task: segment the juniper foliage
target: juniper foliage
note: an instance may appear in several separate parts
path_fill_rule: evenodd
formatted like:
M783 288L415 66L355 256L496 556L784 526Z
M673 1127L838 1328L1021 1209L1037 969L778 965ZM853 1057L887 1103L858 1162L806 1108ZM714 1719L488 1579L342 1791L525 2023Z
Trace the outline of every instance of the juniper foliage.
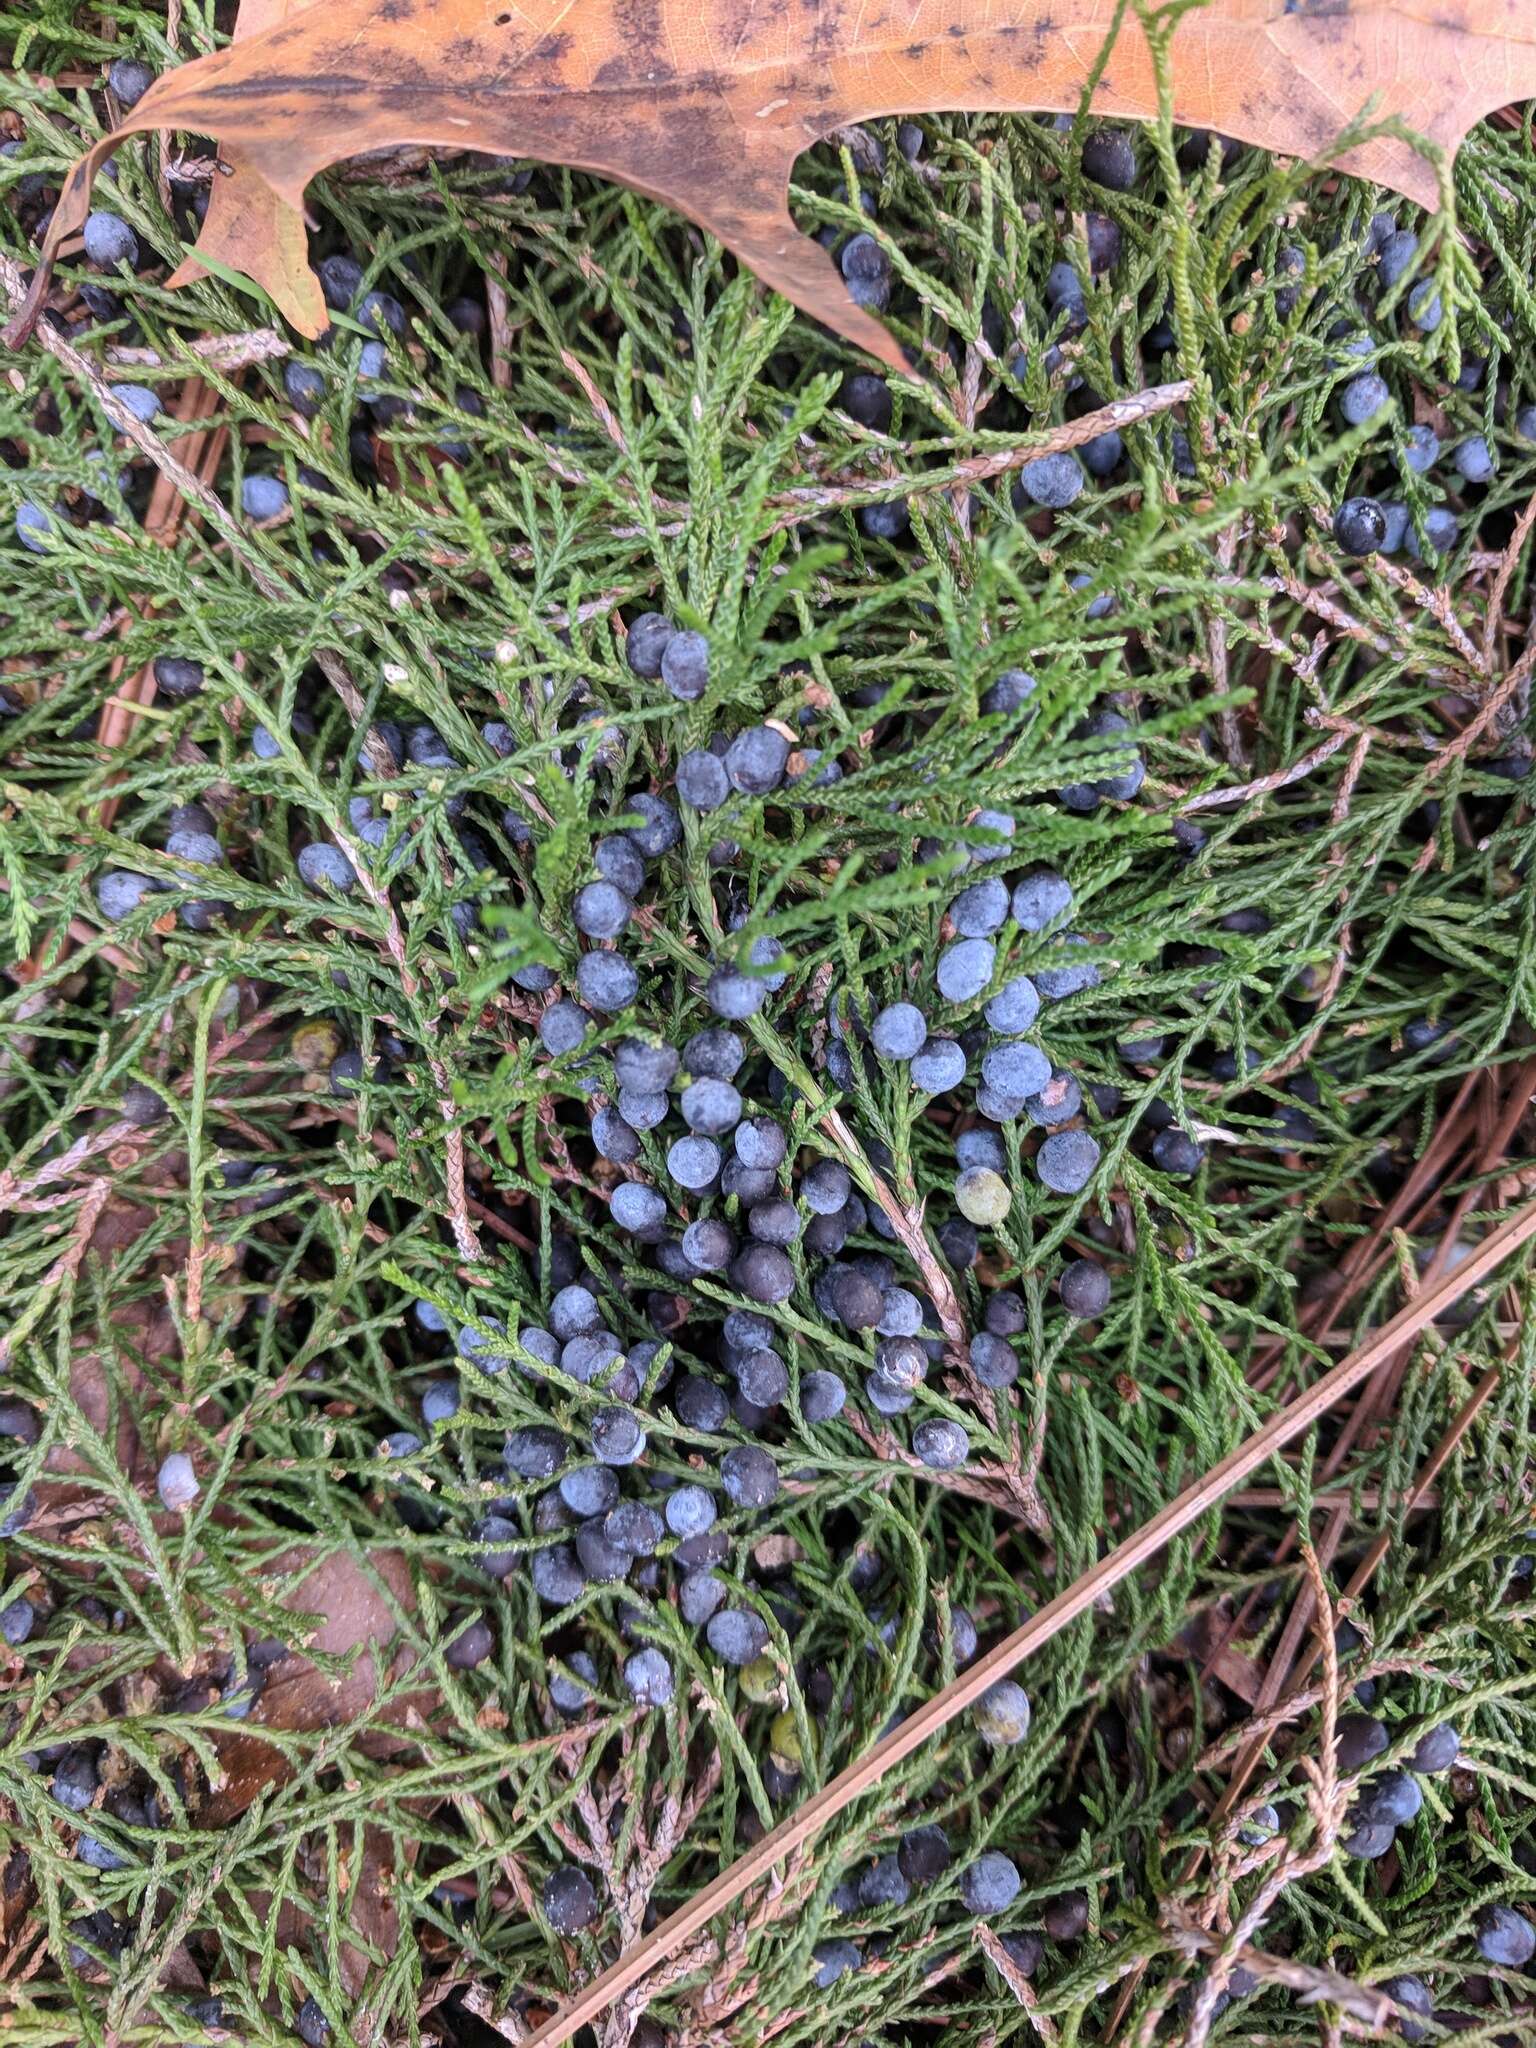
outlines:
M402 157L320 182L316 253L351 250L408 317L374 376L349 313L329 346L196 366L214 410L152 423L170 454L215 452L224 519L183 517L166 543L144 525L156 473L40 346L0 380L1 505L45 515L0 555L1 863L13 978L0 1010L6 1140L4 1596L36 1611L10 1658L0 1738L0 1899L14 2043L183 2038L210 1990L234 2039L283 2041L319 2012L336 2039L480 2042L574 1986L953 1673L967 1618L995 1639L1391 1310L1447 1226L1475 1233L1527 1185L1529 1119L1435 1185L1334 1329L1301 1318L1444 1125L1514 1097L1534 1022L1528 692L1507 690L1530 592L1517 521L1536 488L1530 112L1471 137L1432 221L1354 182L1155 127L1128 192L1083 181L1080 123L979 117L878 124L809 153L793 194L805 230L872 235L894 274L890 318L922 374L889 381L890 427L861 426L844 378L863 368L660 208L571 172ZM789 980L745 1033L757 1074L781 1077L794 1146L885 1180L936 1258L956 1174L954 1119L877 1061L828 1076L824 1002L924 1004L981 810L1018 817L1023 857L1067 872L1101 978L1050 1008L1050 1053L1081 1080L1104 1157L1081 1197L1050 1196L1029 1170L1030 1126L1001 1125L1012 1208L955 1286L971 1330L1001 1284L1022 1297L1018 1382L981 1410L933 1377L920 1413L964 1421L973 1464L947 1484L892 1455L893 1433L784 1411L771 1507L726 1517L721 1579L767 1628L766 1657L732 1670L654 1580L549 1613L523 1567L551 1536L498 1462L508 1430L553 1422L578 1439L609 1394L554 1371L462 1376L457 1410L425 1427L420 1398L459 1365L413 1304L494 1348L580 1272L619 1283L634 1345L656 1275L607 1216L580 1060L546 1055L520 971L575 971L571 902L606 828L713 734L774 718L843 769L737 811L724 864L700 815L655 870L640 962L673 1043L702 1025L701 970L771 940ZM1227 1681L1263 1667L1303 1577L1285 1532L1311 1526L1330 1438L1135 1580L1028 1666L1028 1738L990 1748L963 1722L856 1804L778 1891L712 1932L650 2010L659 2024L781 2040L918 2041L934 2026L1103 2039L1124 1986L1132 2038L1200 1979L1173 1916L1214 1889L1236 1917L1269 1866L1208 1817L1251 1703ZM1445 2012L1522 1995L1481 1971L1473 1915L1535 1893L1527 1486L1533 1327L1520 1283L1418 1346L1392 1411L1349 1452L1334 1591L1378 1534L1391 1538L1346 1680L1376 1685L1395 1763L1446 1718L1463 1744L1384 1868L1324 1854L1281 1886L1256 1945L1369 1985L1416 1973ZM71 336L107 377L179 394L197 341L265 330L269 311L238 277L162 288L194 218L202 162L134 143L101 194L139 238L142 276L61 272ZM0 236L22 263L56 181L105 116L94 76L116 55L174 61L159 10L20 0L7 14ZM1179 378L1189 399L1124 426L1124 455L1058 511L1014 500L1019 469L1098 402ZM1297 1786L1322 1724L1315 1704L1279 1728L1253 1788L1303 1866L1323 1827ZM1046 1935L1029 2010L962 1900L963 1869L996 1849L1024 1880L992 1932ZM708 684L687 702L630 669L619 625L649 609L709 636ZM797 1252L795 1293L772 1313L790 1372L867 1370L871 1343L820 1314ZM363 1633L394 1641L357 1712L281 1725L268 1688L308 1682L282 1644L347 1689ZM1143 790L1078 812L1054 797L1122 764L1081 722L1109 699L1135 721ZM159 694L108 750L100 726L122 683L167 656L201 665L200 690ZM1447 1459L1428 1515L1398 1503L1480 1372L1500 1360L1499 1385ZM1331 517L1351 493L1402 506L1397 551L1347 559ZM648 1407L649 1466L712 1479L719 1438ZM1214 2030L1310 2039L1294 1984L1263 1982ZM449 757L384 774L361 740L377 720L436 727ZM599 1917L566 1940L533 1901L573 1861L592 1876ZM1111 1306L1084 1329L1051 1284L1085 1250L1114 1265ZM55 1759L85 1743L101 1761L88 1832L50 1793ZM206 804L225 858L210 876L165 849L173 811ZM1407 459L1423 425L1494 451L1487 481ZM925 1884L889 1877L904 1832L940 1824L953 1861ZM317 892L297 864L311 841L351 849L371 887ZM640 1644L671 1660L671 1705L637 1711L620 1674ZM1147 1116L1199 1132L1205 1159L1184 1179L1149 1157ZM1035 677L1023 736L981 701L1007 668ZM238 509L253 473L285 481L292 512L254 528ZM153 1475L168 1452L193 1454L198 1496L164 1513ZM158 885L110 924L94 891L108 868ZM1384 379L1383 410L1345 427L1340 394L1366 370ZM476 1562L494 1510L519 1566L491 1582ZM444 1654L469 1614L492 1626L481 1662ZM180 54L215 43L211 8L186 6ZM746 1304L719 1275L695 1283L706 1317ZM1420 239L1393 283L1380 264L1392 228ZM1201 1667L1240 1609L1239 1663ZM339 1572L329 1604L303 1582L317 1555ZM582 1055L605 1059L625 1027L601 1018ZM176 913L213 897L230 908L199 930ZM122 1127L134 1086L166 1109ZM353 803L384 827L363 853Z

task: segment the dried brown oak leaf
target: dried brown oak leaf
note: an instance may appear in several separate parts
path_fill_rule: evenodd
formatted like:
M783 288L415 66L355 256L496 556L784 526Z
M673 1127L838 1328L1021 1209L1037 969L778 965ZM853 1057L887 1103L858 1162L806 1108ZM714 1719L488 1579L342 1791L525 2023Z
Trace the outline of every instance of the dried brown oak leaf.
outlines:
M193 250L166 281L171 288L189 284L209 275L203 257L254 280L302 333L313 336L323 331L328 320L318 280L309 266L308 241L302 210L278 197L256 169L246 166L239 139L230 134L221 139L221 161L225 174L215 178L208 192L208 207ZM264 33L302 10L303 0L241 0L234 36L235 43Z
M833 128L874 116L947 110L1071 110L1102 50L1115 0L383 0L320 0L278 25L166 74L68 176L28 304L7 333L19 341L41 306L50 254L82 223L95 170L125 133L163 127L212 135L294 209L313 175L350 154L409 143L525 155L609 175L678 209L714 234L766 283L897 369L904 362L889 332L851 302L824 250L797 231L786 208L789 174L798 154ZM1321 156L1358 115L1393 116L1449 151L1481 113L1536 91L1536 7L1526 0L1212 0L1180 22L1171 50L1174 117L1292 155ZM1105 64L1092 104L1104 116L1145 119L1157 108L1155 69L1141 25L1128 17ZM1433 206L1437 189L1430 168L1404 141L1377 135L1342 158L1343 167ZM309 310L291 301L282 308L302 331L315 331Z

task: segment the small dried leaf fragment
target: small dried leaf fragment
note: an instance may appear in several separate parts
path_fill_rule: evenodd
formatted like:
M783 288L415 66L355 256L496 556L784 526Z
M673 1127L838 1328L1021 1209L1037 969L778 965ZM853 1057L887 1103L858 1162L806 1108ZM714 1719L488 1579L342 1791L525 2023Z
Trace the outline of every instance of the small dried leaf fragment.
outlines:
M1110 0L715 0L319 0L272 27L164 76L72 172L54 215L46 255L82 223L95 170L126 133L164 127L209 134L295 212L313 175L359 152L414 143L528 156L608 175L674 207L714 234L770 286L896 368L904 365L890 333L852 302L823 249L798 232L787 211L788 176L799 152L832 129L875 116L944 111L1072 111L1111 25ZM1344 126L1372 106L1449 151L1487 110L1536 93L1536 9L1529 0L1210 0L1179 23L1172 55L1175 118L1296 156L1325 154ZM1152 57L1138 22L1125 20L1092 101L1106 117L1148 119L1157 105ZM1429 164L1401 140L1381 136L1347 153L1342 166L1432 206L1438 194ZM46 261L8 339L23 339L46 291ZM292 297L283 309L302 326L306 312Z
M248 1720L218 1740L224 1779L200 1816L204 1825L224 1826L246 1808L257 1794L288 1775L290 1766L282 1751L253 1731L262 1727L299 1732L342 1726L368 1714L384 1681L398 1674L398 1662L387 1650L397 1632L396 1612L414 1608L414 1592L407 1563L397 1550L373 1551L366 1566L340 1552L311 1553L297 1549L276 1559L269 1568L272 1575L298 1574L282 1604L314 1619L308 1648L330 1657L356 1656L344 1676L331 1677L300 1650L281 1659L260 1691ZM429 1712L434 1702L430 1694L402 1695L389 1718L403 1721L413 1706Z

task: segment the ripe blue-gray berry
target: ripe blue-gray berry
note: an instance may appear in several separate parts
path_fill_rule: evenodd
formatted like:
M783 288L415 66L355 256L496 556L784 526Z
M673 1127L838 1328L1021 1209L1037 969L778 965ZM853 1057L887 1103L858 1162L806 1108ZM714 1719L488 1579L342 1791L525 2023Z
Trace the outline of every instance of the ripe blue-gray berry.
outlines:
M961 938L946 946L939 956L936 972L936 981L941 994L951 1003L960 1004L974 1000L988 986L994 970L996 949L991 940Z
M1036 1171L1043 1185L1055 1193L1067 1195L1081 1192L1092 1178L1100 1160L1100 1147L1087 1131L1069 1129L1054 1133L1044 1141L1035 1157Z
M40 554L48 552L58 537L58 532L53 515L33 501L22 500L14 517L14 528L18 541L30 552Z
M896 1856L902 1873L910 1885L918 1887L935 1882L948 1869L951 1859L950 1845L944 1829L936 1824L925 1824L909 1830L901 1837Z
M330 2023L313 1995L306 1997L299 2007L295 2017L295 2029L306 2048L326 2048L331 2032Z
M135 58L123 56L113 60L108 69L107 83L124 109L134 106L154 82L156 75L149 65Z
M610 1202L610 1213L617 1227L633 1235L640 1235L660 1229L666 1223L667 1207L665 1199L653 1188L640 1183L626 1182L618 1185L613 1191Z
M280 478L262 472L244 476L241 486L241 499L242 509L247 517L259 523L274 520L287 510L290 502L287 483Z
M1480 1909L1475 1919L1476 1945L1484 1960L1496 1966L1522 1971L1536 1953L1536 1929L1524 1915L1505 1905L1492 1903Z
M1087 1258L1079 1258L1066 1265L1060 1277L1059 1288L1062 1304L1073 1316L1083 1319L1095 1318L1103 1314L1111 1299L1111 1283L1105 1269L1095 1261Z
M760 1011L768 993L764 979L746 974L734 966L720 966L711 973L705 987L705 999L715 1015L729 1022L744 1021Z
M1344 423L1351 427L1361 426L1381 412L1390 404L1391 394L1385 380L1376 372L1363 372L1350 379L1339 394L1339 410Z
M668 1529L679 1538L701 1535L713 1526L717 1518L717 1506L713 1495L701 1485L686 1483L673 1489L665 1498L664 1516Z
M720 1468L721 1484L733 1504L739 1508L758 1508L768 1505L777 1495L779 1484L777 1468L769 1453L756 1445L739 1445L725 1455Z
M966 1868L960 1880L961 1896L968 1911L980 1917L988 1917L1005 1911L1017 1896L1022 1882L1017 1868L1008 1856L998 1851L985 1851Z
M1468 482L1483 483L1491 480L1496 468L1496 460L1485 437L1479 434L1470 436L1459 443L1453 454L1453 463L1460 476Z
M534 1551L529 1567L529 1574L535 1594L543 1604L556 1608L566 1607L582 1596L587 1584L586 1573L569 1544L559 1544Z
M691 750L678 760L675 776L675 784L679 797L693 809L703 812L712 811L724 803L730 795L731 783L724 763L714 753L704 750Z
M881 377L865 372L852 372L844 379L837 402L844 411L859 424L877 433L886 433L892 424L893 400L889 387Z
M932 1418L918 1425L912 1435L912 1449L921 1462L931 1469L943 1471L956 1469L964 1464L969 1454L969 1439L962 1425L947 1418Z
M1018 1361L1011 1347L1004 1337L989 1330L974 1333L970 1340L968 1354L972 1369L981 1384L996 1392L1014 1384L1018 1377L1019 1369Z
M582 1000L588 1007L608 1016L634 1005L639 992L639 975L632 963L615 952L594 951L582 955L577 966L577 988Z
M667 1171L680 1185L694 1192L701 1192L711 1187L718 1178L722 1162L720 1149L711 1138L694 1135L678 1138L669 1148L667 1155Z
M782 783L790 749L790 742L774 728L764 725L747 728L737 734L726 751L724 763L729 782L736 791L749 795L765 795L778 788Z
M1456 1728L1451 1723L1442 1723L1430 1729L1420 1739L1408 1760L1411 1769L1422 1774L1432 1774L1447 1770L1455 1761L1460 1751L1460 1739Z
M113 397L141 423L146 425L153 421L161 409L160 400L157 393L149 387L128 383L111 386Z
M892 270L889 257L874 238L865 232L852 237L844 246L839 256L839 266L854 302L871 313L882 313L889 304L892 280Z
M589 1021L583 1011L570 999L562 999L543 1012L538 1023L538 1035L546 1051L553 1057L560 1057L575 1050L586 1036Z
M1071 452L1060 452L1039 457L1023 465L1019 473L1014 502L1021 506L1025 502L1044 509L1061 510L1071 505L1083 489L1084 475L1077 458Z
M495 1647L495 1638L488 1624L481 1617L475 1617L466 1623L450 1640L445 1651L445 1660L451 1668L462 1671L473 1669L492 1655Z
M1008 913L1009 895L1006 883L995 877L989 877L963 890L949 906L949 916L959 937L986 938L999 929Z
M885 1007L874 1018L871 1029L871 1041L877 1054L882 1058L893 1061L910 1061L921 1050L927 1036L926 1020L919 1009L907 1002L898 1002Z
M1073 894L1069 883L1058 873L1046 867L1032 871L1019 879L1014 886L1011 901L1011 912L1014 920L1025 932L1040 932L1070 914L1073 904Z
M1128 192L1135 187L1137 176L1137 160L1133 140L1127 131L1114 127L1104 127L1092 131L1084 140L1081 159L1083 175L1109 190Z
M314 418L319 412L325 399L326 383L324 375L317 365L293 358L284 368L284 389L290 404L303 418Z
M683 1091L678 1105L691 1130L707 1136L720 1136L741 1122L742 1100L739 1092L731 1082L706 1075L691 1082Z
M636 1462L644 1453L646 1442L645 1432L636 1419L626 1408L608 1408L599 1411L589 1425L589 1438L594 1454L601 1462L616 1466L626 1466Z
M630 921L633 905L623 891L606 879L587 883L577 892L572 905L572 915L578 930L588 937L601 940L614 940L621 936Z
M30 1600L24 1596L18 1596L0 1609L0 1640L13 1649L21 1647L30 1637L36 1621L36 1610Z
M636 1703L646 1707L657 1708L665 1706L673 1698L674 1682L672 1667L662 1651L654 1646L644 1646L628 1656L623 1668L625 1688Z
M703 696L710 682L710 645L704 634L689 629L670 633L663 646L660 663L660 676L670 694L681 701L694 702Z
M914 1086L927 1094L940 1094L958 1087L966 1075L967 1065L964 1049L955 1041L947 1038L928 1038L912 1058L909 1071Z
M1187 1177L1197 1172L1204 1156L1202 1147L1196 1139L1175 1125L1171 1125L1158 1133L1152 1143L1152 1156L1159 1169L1173 1176Z
M688 1571L679 1588L678 1601L680 1614L690 1627L703 1629L718 1612L728 1596L725 1584L706 1568ZM751 1654L739 1661L751 1662Z
M641 855L648 860L658 859L681 841L682 828L675 809L663 798L651 792L640 792L623 799L623 809L641 821L628 827L628 836Z
M630 624L624 643L627 662L633 673L648 678L660 677L663 655L676 630L671 621L662 614L651 612L641 615Z
M190 1457L184 1452L172 1452L165 1457L158 1468L156 1479L157 1492L164 1506L172 1512L181 1512L191 1505L200 1492L200 1486Z
M1361 1816L1372 1823L1396 1828L1409 1824L1423 1808L1423 1793L1415 1777L1406 1769L1380 1773L1370 1781L1360 1803Z
M1409 229L1391 231L1378 246L1377 264L1379 277L1383 286L1388 289L1397 284L1409 269L1417 256L1419 244L1418 237Z
M1422 279L1411 288L1406 303L1407 314L1412 324L1425 333L1432 333L1439 327L1443 314L1443 303L1432 279Z
M1039 994L1049 1000L1058 1001L1097 985L1100 978L1099 968L1093 960L1088 959L1077 963L1066 965L1037 966L1033 971L1033 979ZM1063 947L1087 947L1088 941L1080 934L1064 934L1058 942Z
M582 1932L598 1918L599 1908L596 1892L586 1872L574 1865L562 1865L551 1872L542 1885L542 1906L549 1924L559 1934L569 1936Z
M985 1055L982 1064L983 1080L998 1093L1024 1098L1034 1095L1051 1080L1050 1061L1039 1048L1025 1039L1010 1039L992 1047Z
M50 1784L51 1797L69 1811L83 1812L90 1806L99 1782L95 1761L87 1748L79 1747L67 1751L55 1767Z
M99 877L96 884L96 896L103 915L114 923L132 914L147 897L157 892L157 885L147 877L124 870L108 870Z
M745 1057L745 1045L737 1033L718 1027L709 1027L694 1034L683 1047L683 1065L693 1076L705 1076L728 1082L733 1080Z
M1357 496L1344 500L1334 514L1332 530L1335 539L1342 550L1351 556L1365 556L1379 549L1386 536L1386 519L1381 504L1373 497Z
M1010 669L1002 672L980 697L980 709L988 715L1011 715L1023 709L1037 687L1035 678L1026 671Z
M1337 1724L1335 1738L1335 1753L1339 1770L1347 1775L1361 1770L1389 1747L1390 1738L1385 1723L1374 1717L1361 1714L1349 1714L1340 1718Z
M842 1410L846 1401L846 1388L840 1376L828 1370L814 1370L802 1375L800 1383L800 1402L802 1415L808 1423L817 1424L832 1421Z
M843 1975L856 1971L861 1967L863 1959L860 1951L854 1943L845 1939L836 1939L818 1943L812 1950L814 1982L818 1990L830 1989Z
M311 842L301 847L296 857L296 868L301 880L316 893L348 894L356 887L356 874L349 860L337 847L324 842Z
M723 1607L707 1618L706 1639L713 1654L727 1664L745 1666L762 1654L769 1641L769 1631L761 1617L751 1610Z
M82 232L84 251L89 262L99 269L114 270L121 266L136 267L139 256L139 245L135 233L126 221L109 211L95 210L87 216Z
M1012 840L1016 830L1016 820L1008 814L994 809L982 808L971 821L971 829L978 835L969 848L971 861L978 864L1004 860L1010 857Z
M823 1159L816 1162L805 1174L800 1185L800 1197L817 1215L831 1215L841 1210L848 1201L852 1185L847 1168L838 1160Z
M1407 2042L1417 2042L1426 2038L1429 2029L1417 2024L1412 2015L1428 2018L1434 2013L1434 2003L1428 1988L1417 1976L1404 1974L1383 1980L1373 1988L1391 1999L1399 2009L1395 2022L1398 2033Z

